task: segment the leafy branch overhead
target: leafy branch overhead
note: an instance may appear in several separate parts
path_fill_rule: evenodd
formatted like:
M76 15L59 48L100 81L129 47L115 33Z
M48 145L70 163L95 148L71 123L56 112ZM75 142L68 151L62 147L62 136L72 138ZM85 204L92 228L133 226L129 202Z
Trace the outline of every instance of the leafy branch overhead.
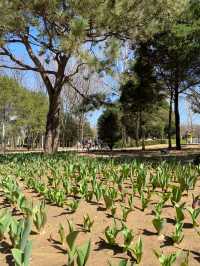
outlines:
M173 1L163 1L156 2L152 0L134 1L123 0L117 1L96 1L88 0L84 1L46 0L23 1L19 0L13 1L2 0L0 4L0 48L1 68L14 69L25 71L31 71L39 73L48 93L49 99L49 109L47 117L45 140L45 151L49 153L55 152L58 147L60 108L61 110L60 97L64 85L68 85L70 89L75 89L78 94L84 96L79 89L73 85L73 79L85 65L98 72L105 71L109 73L113 73L119 53L120 45L127 40L131 40L134 43L136 39L143 40L153 36L155 32L162 30L171 23L173 17L181 13L185 6L185 2L178 0L175 6ZM27 59L21 58L15 48L18 47L26 54ZM86 98L94 103L94 99ZM97 56L99 51L102 56Z

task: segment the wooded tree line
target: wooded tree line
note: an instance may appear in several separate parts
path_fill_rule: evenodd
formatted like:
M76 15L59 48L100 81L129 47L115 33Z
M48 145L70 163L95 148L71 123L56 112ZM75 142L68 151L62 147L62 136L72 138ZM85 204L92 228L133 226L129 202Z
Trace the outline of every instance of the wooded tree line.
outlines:
M199 31L199 20L196 16L199 9L199 3L196 1L188 1L188 9L181 13L181 16L175 17L170 27L154 34L153 38L148 38L144 41L139 41L134 44L134 58L131 58L128 68L123 74L121 78L120 95L120 102L123 115L122 125L125 126L126 135L131 136L129 129L131 124L134 125L136 144L138 144L139 139L142 139L144 149L144 141L149 132L148 128L158 115L158 109L163 105L163 101L169 98L168 115L168 120L165 115L165 136L168 135L169 148L173 147L171 139L174 132L173 113L175 121L176 148L181 150L179 102L180 95L186 94L188 98L192 103L192 108L194 112L199 112L198 104L199 102L199 94L198 87L200 82ZM99 121L99 131L100 137L106 139L102 134L104 124L101 119L106 115L107 110ZM151 129L151 135L154 135L153 129ZM110 132L112 136L112 129Z
M41 148L43 144L43 138L45 134L46 118L48 110L48 96L39 91L31 91L25 88L16 80L7 76L0 76L0 122L2 130L0 139L0 143L5 146L10 146L11 148L22 147L34 148L38 147ZM75 145L80 139L80 135L83 134L83 136L92 137L93 133L88 122L84 118L83 125L79 124L78 114L73 114L72 112L64 110L64 104L62 104L62 109L60 121L61 121L60 140L60 146L67 147ZM83 126L83 132L80 131Z
M118 0L95 1L91 0L78 1L70 0L44 0L24 1L18 0L12 1L0 0L0 52L1 62L0 67L10 69L17 69L21 71L30 71L38 73L43 81L49 98L49 107L46 121L45 144L45 152L55 152L58 148L60 132L60 119L62 111L61 95L65 86L74 91L84 99L84 101L95 106L110 104L104 97L99 97L96 93L92 95L83 92L76 82L76 78L86 66L93 72L112 76L113 80L117 75L120 85L120 101L123 111L125 120L129 113L135 121L135 135L136 141L140 136L143 140L147 133L147 122L145 118L145 113L153 114L154 110L159 102L169 98L169 112L168 129L169 147L172 130L172 115L173 109L175 114L176 146L180 150L180 129L179 98L180 94L188 93L199 85L199 35L200 26L199 19L200 3L196 0L158 0L144 0L140 1ZM121 52L128 43L129 54L125 60L123 72L118 73L117 62L122 61ZM27 60L22 60L16 47L20 47L26 54ZM84 79L83 74L80 78Z
M133 112L127 107L124 111L124 109L120 102L117 102L115 106L110 107L106 108L98 120L98 136L100 140L106 144L112 149L115 145L118 147L143 146L145 149L145 143L147 142L159 144L163 142L164 144L168 136L168 123L169 105L167 101L161 101L160 103L155 105L148 111L142 111L142 120L140 123L140 117L138 117L139 112ZM174 115L172 118L173 123L172 128L172 135L175 136L175 132Z
M1 134L1 143L4 145L8 144L13 147L26 145L30 143L34 145L39 142L41 142L41 136L44 134L45 128L46 115L48 107L48 99L44 94L39 92L29 91L24 88L15 80L6 76L0 76L0 118L1 128L5 131Z

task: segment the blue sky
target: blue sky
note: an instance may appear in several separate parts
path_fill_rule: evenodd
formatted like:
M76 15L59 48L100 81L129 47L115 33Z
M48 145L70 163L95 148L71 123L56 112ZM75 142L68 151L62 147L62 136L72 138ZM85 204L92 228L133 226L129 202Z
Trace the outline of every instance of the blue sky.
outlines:
M179 108L180 114L181 124L188 124L188 115L187 106L184 98L180 97L180 103ZM88 119L93 127L95 127L97 123L98 117L101 115L102 111L103 110L97 110L93 112L92 112L87 115ZM193 124L200 124L200 115L194 114L192 116L192 120Z
M188 124L188 115L187 106L185 102L185 98L184 97L180 97L180 106L179 108L180 112L181 124ZM24 82L25 86L30 89L36 89L37 87L37 82L36 82L34 74L30 71L25 75ZM27 55L25 50L19 45L14 45L12 48L13 52L20 58L23 58L25 62L31 64L31 61ZM87 116L88 119L93 127L95 127L97 123L98 118L101 114L102 113L102 109L92 112L88 113ZM198 115L194 115L192 116L193 122L193 124L200 124L200 116ZM106 79L106 83L110 83L110 84L112 87L116 85L116 83L111 80L110 78Z

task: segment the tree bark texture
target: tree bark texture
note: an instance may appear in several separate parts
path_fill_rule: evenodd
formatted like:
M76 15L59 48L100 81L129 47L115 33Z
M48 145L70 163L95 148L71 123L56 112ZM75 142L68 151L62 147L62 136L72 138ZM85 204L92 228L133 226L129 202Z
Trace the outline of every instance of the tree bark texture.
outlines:
M176 135L176 148L177 150L181 150L181 146L180 131L180 122L179 105L179 95L178 86L175 87L174 96L174 105L175 119Z
M44 151L49 154L54 153L58 150L59 143L60 123L60 114L61 106L60 93L54 91L49 94L49 108L47 116L46 128L45 139Z
M168 148L171 149L172 147L171 135L172 131L172 109L173 95L173 91L171 90L170 94L170 98L169 113L168 128Z

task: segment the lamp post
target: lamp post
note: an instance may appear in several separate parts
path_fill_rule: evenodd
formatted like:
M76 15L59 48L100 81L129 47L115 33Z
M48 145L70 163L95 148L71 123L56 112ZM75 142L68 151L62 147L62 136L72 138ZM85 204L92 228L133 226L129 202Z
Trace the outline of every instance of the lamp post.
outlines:
M13 116L7 117L7 120L6 117L6 112L4 109L4 113L2 123L2 150L4 155L6 151L6 122L15 122L17 118L17 116Z
M2 125L2 146L3 150L2 148L4 155L5 153L6 148L5 137L5 123L3 120Z
M5 129L6 125L5 127L6 121L6 107L4 107L2 111L2 150L4 155L6 150L6 144L5 133Z

